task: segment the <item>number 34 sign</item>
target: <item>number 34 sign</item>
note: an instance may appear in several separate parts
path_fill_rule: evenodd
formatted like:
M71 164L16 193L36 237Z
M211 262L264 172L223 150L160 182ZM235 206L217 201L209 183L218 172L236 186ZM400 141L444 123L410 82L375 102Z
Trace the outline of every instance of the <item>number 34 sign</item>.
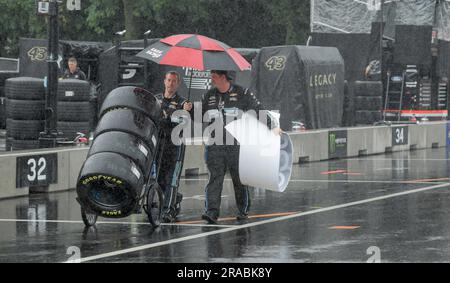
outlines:
M18 157L17 159L16 174L16 188L20 188L38 186L48 186L49 184L53 184L57 182L57 154L50 154L48 155L42 155Z
M408 126L402 126L400 127L393 127L392 130L392 144L393 146L400 145L407 145L408 143L408 137L409 133L408 130L409 130Z

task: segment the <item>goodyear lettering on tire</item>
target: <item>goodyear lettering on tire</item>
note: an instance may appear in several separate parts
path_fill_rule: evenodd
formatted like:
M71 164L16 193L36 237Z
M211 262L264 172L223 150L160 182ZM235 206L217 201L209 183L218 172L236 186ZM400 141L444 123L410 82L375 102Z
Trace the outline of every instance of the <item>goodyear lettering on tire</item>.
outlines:
M107 181L111 183L115 184L119 186L123 185L123 181L119 179L116 177L101 175L95 175L93 176L86 177L81 181L81 185L82 184L85 186L93 182L100 181Z

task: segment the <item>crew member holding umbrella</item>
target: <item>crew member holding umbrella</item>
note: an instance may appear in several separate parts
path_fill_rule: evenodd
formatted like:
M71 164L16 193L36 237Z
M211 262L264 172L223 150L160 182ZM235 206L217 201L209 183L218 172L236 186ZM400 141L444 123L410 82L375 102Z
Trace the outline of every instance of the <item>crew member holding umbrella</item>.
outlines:
M179 147L174 145L171 140L171 133L173 129L177 124L172 122L171 117L174 112L178 110L182 110L191 111L193 106L191 102L188 101L177 93L181 80L179 73L172 71L166 73L164 81L165 91L157 97L161 102L164 118L162 128L164 135L164 150L161 156L163 156L160 167L160 173L158 178L158 182L164 193L164 204L162 214L162 222L169 223L174 222L177 215L180 209L180 205L182 198L182 194L178 193L178 188L171 185L176 163L178 150Z
M205 204L205 212L201 217L210 224L217 224L220 213L221 195L223 187L223 182L227 168L229 169L234 187L236 203L238 208L237 221L247 220L250 207L250 196L248 187L242 184L239 177L239 155L240 147L234 139L232 144L227 144L226 131L224 128L223 145L215 144L207 146L205 156L207 166L209 173L209 180L205 190L206 197ZM213 70L211 73L211 77L214 88L209 91L203 96L202 103L202 110L204 114L211 110L219 112L223 120L223 126L226 126L225 116L233 116L237 109L244 111L254 110L258 115L263 108L261 104L254 94L238 85L232 84L227 71ZM268 127L274 126L274 132L279 135L282 131L276 124L272 125L272 119L268 116Z
M198 70L227 70L225 71L212 71L212 80L215 87L203 97L203 115L206 111L216 109L222 111L228 107L234 107L244 111L251 110L259 111L262 107L258 100L247 90L230 82L227 71L240 71L249 70L251 66L236 50L224 43L208 37L196 34L180 34L167 37L149 46L136 56L150 60L161 65L165 65L190 68ZM246 186L242 185L239 179L239 146L212 145L207 148L206 160L210 175L209 181L206 190L206 211L201 217L211 223L216 223L219 215L221 195L226 167L230 169L234 185L238 210L238 219L247 219L250 206L249 192ZM276 128L277 133L281 132L280 128Z

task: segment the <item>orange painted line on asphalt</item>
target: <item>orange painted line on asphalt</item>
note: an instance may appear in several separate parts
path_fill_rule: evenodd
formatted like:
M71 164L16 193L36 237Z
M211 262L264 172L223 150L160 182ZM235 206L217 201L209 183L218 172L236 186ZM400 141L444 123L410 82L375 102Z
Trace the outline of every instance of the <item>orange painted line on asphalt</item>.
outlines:
M333 226L328 228L331 230L354 230L360 228L360 226Z
M336 170L334 171L326 171L321 173L321 175L327 175L336 174L345 173L348 171L344 170Z
M197 220L195 221L187 221L175 222L175 224L200 224L205 222L202 220Z
M427 182L444 181L450 181L450 178L438 178L436 179L419 179L417 180L405 181L405 183L410 183L423 182Z
M293 215L300 212L286 212L284 213L262 214L258 215L249 215L249 219L269 218L276 217ZM174 224L198 224L206 222L203 220L196 220L194 221L187 221L177 222ZM227 221L236 220L236 217L227 217L223 218L219 218L218 221Z
M361 176L365 174L361 173L343 173L343 175L354 176Z
M255 215L249 216L250 219L263 218L267 218L283 216L293 215L300 212L286 212L284 213L279 213L267 214Z

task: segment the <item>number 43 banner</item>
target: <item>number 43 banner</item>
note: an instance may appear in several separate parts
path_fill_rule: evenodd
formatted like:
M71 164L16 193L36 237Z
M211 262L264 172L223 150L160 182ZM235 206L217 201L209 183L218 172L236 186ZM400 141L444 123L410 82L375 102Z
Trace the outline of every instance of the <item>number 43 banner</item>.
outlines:
M57 176L58 174L57 170L58 166L57 161L57 154L50 154L48 155L44 155L28 156L18 157L16 167L16 188L20 188L40 186L47 186L51 184L57 183Z

